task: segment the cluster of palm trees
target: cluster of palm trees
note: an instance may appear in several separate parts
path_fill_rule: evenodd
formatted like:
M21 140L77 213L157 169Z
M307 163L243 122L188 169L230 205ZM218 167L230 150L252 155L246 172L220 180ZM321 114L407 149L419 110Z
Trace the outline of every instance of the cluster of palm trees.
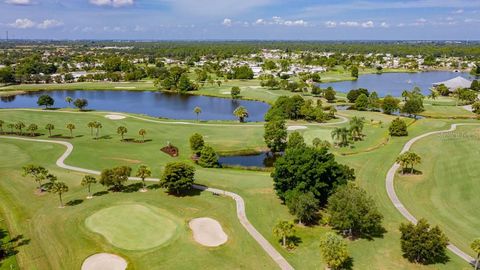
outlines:
M246 117L247 119L249 115L249 114L247 110L244 106L239 106L234 110L233 115L239 119L239 122L244 122ZM199 121L199 116L202 112L202 111L201 107L196 106L193 111L196 114L197 122Z
M3 125L4 126L5 124L8 129L10 129L10 134L15 134L14 130L17 130L16 134L21 136L24 135L24 131L26 131L28 135L34 137L39 128L38 124L32 123L27 126L23 121L19 121L15 123L7 123L6 125L5 121L1 120L0 121L0 133L4 133ZM55 126L51 123L47 123L44 130L48 130L50 138L52 136L52 132L55 128ZM73 136L73 131L76 127L73 123L69 123L65 126L70 130L70 134L72 138Z
M47 169L41 166L35 165L28 165L23 167L23 176L28 176L32 177L35 182L38 183L38 190L40 193L46 191L50 193L56 194L59 196L60 206L62 209L64 206L62 196L64 193L68 192L69 188L64 182L58 181L58 178L54 175L50 173ZM48 181L47 183L43 184L44 181Z
M365 117L360 117L354 116L349 123L349 127L338 127L332 130L331 134L332 138L337 141L337 145L341 147L345 147L349 145L353 141L362 140L365 135L362 133L364 128L365 122Z
M128 131L127 127L123 126L119 126L117 129L117 135L118 133L121 137L121 140L124 141L124 135L129 132ZM142 136L142 140L141 141L142 143L145 142L145 138L144 138L147 133L148 132L144 129L140 129L138 132L138 135Z

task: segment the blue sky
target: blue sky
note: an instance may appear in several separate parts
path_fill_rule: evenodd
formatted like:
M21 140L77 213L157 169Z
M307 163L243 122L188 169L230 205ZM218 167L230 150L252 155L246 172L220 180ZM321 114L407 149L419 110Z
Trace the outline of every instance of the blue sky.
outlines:
M11 38L73 39L284 39L292 40L305 39L313 40L354 39L447 39L480 40L480 0L393 0L389 1L365 0L334 1L328 0L149 0L0 0L0 38L8 31Z

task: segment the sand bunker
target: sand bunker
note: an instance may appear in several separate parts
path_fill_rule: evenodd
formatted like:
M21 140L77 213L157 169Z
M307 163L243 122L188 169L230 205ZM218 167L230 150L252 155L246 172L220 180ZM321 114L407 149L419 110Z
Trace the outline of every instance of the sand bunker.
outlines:
M210 247L214 247L219 246L225 243L228 239L228 237L223 230L219 222L213 219L204 217L205 218L197 218L190 221L189 225L193 232L193 236L196 242L204 246Z
M113 88L118 89L136 89L136 87L127 87L129 86L119 87L118 86Z
M305 126L288 126L287 129L288 131L292 131L299 130L307 129L307 127Z
M106 253L99 253L91 256L86 259L82 265L81 270L125 270L127 267L127 261L118 255Z
M109 115L105 115L105 118L112 120L118 120L125 119L126 117L122 115L110 114Z

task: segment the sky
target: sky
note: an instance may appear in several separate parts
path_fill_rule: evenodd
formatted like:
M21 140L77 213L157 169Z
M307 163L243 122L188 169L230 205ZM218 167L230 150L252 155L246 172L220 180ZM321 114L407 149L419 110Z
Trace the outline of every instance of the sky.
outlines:
M0 0L0 38L4 40L7 30L10 38L25 39L116 39L143 40L347 40L480 40L480 0L393 0L389 1L367 0L227 0L51 0Z

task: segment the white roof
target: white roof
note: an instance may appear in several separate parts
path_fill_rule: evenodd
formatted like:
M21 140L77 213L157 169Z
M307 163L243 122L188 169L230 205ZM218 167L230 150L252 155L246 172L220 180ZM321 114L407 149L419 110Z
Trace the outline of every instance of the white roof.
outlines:
M461 88L470 88L472 82L460 76L457 77L446 81L434 83L433 85L436 86L443 84L444 85L451 90L455 90Z

